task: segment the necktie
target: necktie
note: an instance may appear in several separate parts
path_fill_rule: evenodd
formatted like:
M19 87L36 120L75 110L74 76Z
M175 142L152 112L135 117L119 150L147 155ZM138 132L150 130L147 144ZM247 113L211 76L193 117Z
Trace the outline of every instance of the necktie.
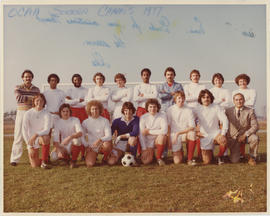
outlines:
M237 113L237 117L240 118L240 108Z

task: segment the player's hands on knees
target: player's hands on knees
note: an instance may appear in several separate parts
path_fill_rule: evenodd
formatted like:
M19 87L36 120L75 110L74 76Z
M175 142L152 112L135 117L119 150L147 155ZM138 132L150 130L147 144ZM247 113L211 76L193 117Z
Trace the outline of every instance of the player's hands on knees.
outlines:
M33 146L35 142L35 141L38 136L37 134L34 134L30 139L28 143L30 146Z
M61 143L63 145L68 145L72 139L72 136L69 136L65 138Z
M220 145L225 146L227 145L227 140L225 136L220 134L219 134L217 138L217 141Z
M146 128L142 130L142 134L145 136L150 134L149 131L150 130Z
M246 137L243 133L243 135L238 136L237 141L240 143L244 143L246 139Z
M102 141L100 139L96 140L93 144L94 149L95 148L99 147L99 145L100 145Z

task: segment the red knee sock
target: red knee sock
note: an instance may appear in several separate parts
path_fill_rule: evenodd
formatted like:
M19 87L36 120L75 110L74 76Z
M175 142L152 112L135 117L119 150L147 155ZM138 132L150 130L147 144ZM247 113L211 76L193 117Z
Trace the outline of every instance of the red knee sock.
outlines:
M156 157L157 159L161 159L162 154L164 149L164 145L156 145L157 151Z
M82 145L80 146L81 156L82 157L86 156L85 155L85 147L86 146Z
M218 157L222 157L223 156L225 151L226 151L226 146L220 145L219 146L219 150Z
M200 145L200 139L198 139L194 142L196 142L197 150L197 154L198 158L202 158L202 155Z
M196 142L194 141L189 140L187 143L188 149L188 160L192 160L193 157L196 144Z
M42 157L41 158L43 162L44 160L47 164L48 160L49 153L50 147L50 145L42 145Z
M102 155L104 155L102 160L105 161L107 161L109 155L111 151L105 151L103 150L100 152L104 154Z
M78 146L72 145L71 150L72 157L72 161L76 161L80 152L81 148L81 146Z
M245 156L245 143L244 143L240 145L240 154L243 156Z
M137 149L137 154L140 155L141 153L141 145L139 141L138 140Z

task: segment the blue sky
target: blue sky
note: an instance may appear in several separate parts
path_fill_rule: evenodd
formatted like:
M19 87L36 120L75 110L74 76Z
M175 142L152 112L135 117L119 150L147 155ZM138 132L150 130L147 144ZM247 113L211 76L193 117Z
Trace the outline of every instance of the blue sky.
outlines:
M105 74L107 82L113 82L114 75L119 72L126 74L128 82L140 82L140 70L146 66L152 70L151 81L164 81L163 73L166 67L171 66L175 68L177 81L187 81L191 70L197 68L201 73L201 80L211 80L212 75L218 72L224 75L225 80L233 80L239 73L247 73L251 78L250 87L257 89L256 113L261 114L266 103L266 6L262 5L126 5L41 5L17 5L4 5L4 111L17 108L13 92L15 85L22 82L20 76L24 69L31 69L35 75L33 83L41 88L42 84L46 83L47 77L50 73L57 73L63 83L69 83L73 73L81 73L84 83L92 83L92 77L94 73L101 72ZM238 87L234 84L229 84L225 86L232 90Z

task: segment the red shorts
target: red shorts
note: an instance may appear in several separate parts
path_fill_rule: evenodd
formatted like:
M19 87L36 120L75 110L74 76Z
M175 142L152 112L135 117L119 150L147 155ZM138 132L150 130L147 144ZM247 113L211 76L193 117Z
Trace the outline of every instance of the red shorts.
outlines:
M88 116L88 114L87 116L86 111L84 107L79 108L71 107L72 112L72 116L75 117L79 118L81 124L86 118L87 120Z
M140 117L144 114L147 113L146 109L141 107L138 107L136 112L136 116Z
M102 113L101 112L101 116L109 120L110 122L110 115L107 109L104 109Z

